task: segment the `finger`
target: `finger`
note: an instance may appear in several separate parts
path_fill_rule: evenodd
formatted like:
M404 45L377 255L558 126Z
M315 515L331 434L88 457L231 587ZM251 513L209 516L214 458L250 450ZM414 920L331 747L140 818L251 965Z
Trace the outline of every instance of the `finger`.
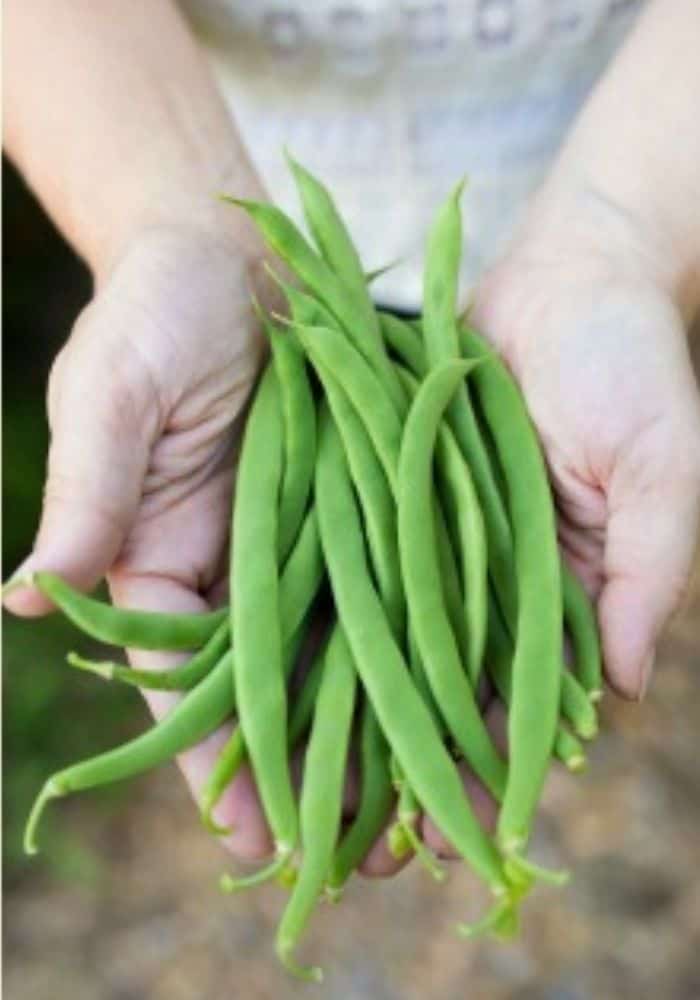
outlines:
M605 580L599 603L599 611L606 675L611 685L622 695L634 699L643 697L650 678L657 640L669 618L681 605L688 591L700 516L700 421L674 434L664 433L637 458L633 451L616 471L609 493L609 516L604 565Z
M157 431L158 416L154 392L143 368L110 329L102 329L104 313L89 306L80 319L69 342L55 361L49 388L49 417L51 440L40 527L32 551L18 573L23 574L39 568L56 572L81 589L91 589L104 574L118 553L137 509L151 446ZM29 616L46 613L51 604L34 588L17 588L6 599L6 606L15 613Z

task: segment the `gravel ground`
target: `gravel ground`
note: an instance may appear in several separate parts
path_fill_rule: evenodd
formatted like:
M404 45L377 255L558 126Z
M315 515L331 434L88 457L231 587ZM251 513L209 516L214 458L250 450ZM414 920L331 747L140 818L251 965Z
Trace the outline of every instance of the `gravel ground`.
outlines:
M106 861L101 872L86 884L60 882L40 865L7 895L5 914L5 997L9 1000L49 1000L59 993L75 1000L260 1000L317 996L334 1000L423 1000L427 997L455 1000L694 1000L700 996L700 779L697 762L700 745L700 586L696 586L687 608L665 639L654 685L643 705L626 705L609 696L604 706L602 734L592 750L588 774L576 779L557 769L550 780L533 852L541 859L567 864L575 877L564 892L540 888L525 906L522 937L514 944L462 943L451 932L453 922L477 914L483 898L466 871L453 865L447 885L437 887L413 864L393 880L377 883L357 880L338 907L320 908L303 953L324 963L327 978L321 988L296 984L278 969L271 954L271 939L283 899L282 891L272 886L240 898L221 898L215 885L226 856L201 831L186 793L172 766L136 783L123 808L107 818L84 796L62 807L61 822Z

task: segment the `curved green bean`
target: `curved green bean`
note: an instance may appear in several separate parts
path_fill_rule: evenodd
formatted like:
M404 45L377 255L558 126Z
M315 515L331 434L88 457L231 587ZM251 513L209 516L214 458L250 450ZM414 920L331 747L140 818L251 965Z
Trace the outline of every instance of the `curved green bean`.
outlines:
M460 356L456 317L459 268L462 244L460 198L463 186L460 182L443 204L429 233L425 264L422 327L426 357L429 367ZM508 621L516 621L517 605L512 581L511 558L512 543L510 526L490 461L472 408L469 387L465 384L455 393L447 412L447 419L467 460L483 510L489 553L489 568Z
M598 724L597 713L595 705L590 699L575 677L565 666L561 672L561 712L568 721L578 736L585 740L592 740L598 735Z
M489 675L504 705L510 706L511 697L513 643L509 633L502 621L500 609L496 606L496 602L492 598L488 626L487 650L486 659ZM584 750L578 739L566 730L560 722L557 728L554 745L554 755L572 772L580 771L585 767L586 759Z
M279 589L279 602L285 678L289 676L297 656L299 647L305 635L304 619L307 615L321 583L324 571L316 511L313 507L308 512L297 538L296 544L283 569ZM200 801L200 818L207 829L219 836L231 832L215 823L212 813L222 794L233 779L246 755L246 747L240 727L235 729L220 752L204 787Z
M475 690L480 676L486 639L488 611L488 555L483 515L469 469L448 425L442 422L438 427L435 445L435 463L443 497L452 527L452 536L460 556L464 595L463 614L458 615L466 627L456 633L459 648L467 667L472 686ZM414 398L420 385L406 369L399 368L399 374ZM438 552L443 547L438 541Z
M273 361L279 385L284 422L284 467L279 504L279 521L278 552L280 564L284 562L293 545L302 522L309 498L315 463L316 420L314 399L307 373L304 355L292 334L279 332L272 323L266 322L265 328L272 347Z
M534 812L543 785L555 737L561 692L562 660L562 599L560 565L554 511L547 473L539 444L514 383L494 364L486 360L475 368L470 379L494 442L506 482L513 537L518 612L512 675L511 707L508 722L510 761L506 790L498 822L498 839L505 853L516 853L526 845Z
M163 719L141 735L121 746L59 771L47 780L33 806L27 823L24 842L25 851L30 854L36 853L36 830L43 811L49 800L78 791L134 776L160 764L187 749L215 730L231 714L235 701L231 663L233 653L227 652L217 665L198 685L185 695Z
M579 681L591 701L599 701L603 691L600 640L595 612L588 596L579 581L562 558L561 563L561 574L564 608L564 621L572 641L574 656L574 668ZM504 381L511 378L503 362L483 338L469 327L462 326L459 333L460 343L464 356L476 358L489 358L502 374ZM580 691L576 691L577 686L573 680L565 682L570 693L570 708L581 704ZM586 730L596 730L596 723L591 721L591 713L581 709L584 715L584 739ZM526 404L522 403L523 414L527 417Z
M326 891L328 898L333 901L338 900L347 881L366 856L372 845L380 834L388 816L394 796L389 767L389 749L375 713L369 701L364 701L361 718L360 749L361 787L358 808L352 823L340 841L334 856L328 877Z
M346 333L377 374L389 396L399 405L402 398L402 391L385 351L382 339L372 326L366 327L358 323L356 298L346 284L309 245L293 222L277 207L271 204L225 197L224 200L243 209L257 226L265 241L288 265L304 283L335 316Z
M283 426L277 377L271 364L263 376L246 424L238 469L233 515L231 564L232 630L236 644L234 678L239 720L266 815L274 838L277 859L289 859L296 845L298 833L297 813L290 773L286 739L287 719L287 698L284 680L282 639L280 619L278 566L278 503L283 467Z
M462 668L458 647L447 616L441 592L440 574L434 535L430 529L431 517L432 455L440 420L451 395L473 366L470 362L451 361L434 369L422 384L412 404L405 427L398 472L398 516L399 550L411 626L434 697L454 739L476 773L498 801L502 798L506 787L507 768L494 747L475 701L473 690Z
M352 655L342 630L339 626L334 631L327 650L305 760L300 802L300 821L303 852L302 861L276 934L276 952L285 967L300 977L321 982L322 974L319 967L306 968L297 964L293 955L316 904L331 865L341 821L344 779L349 746L356 690L356 675Z
M601 648L598 627L595 611L585 590L578 579L565 563L562 563L562 579L565 622L572 642L574 666L578 679L593 703L599 701L603 694Z
M376 313L367 289L367 279L358 254L341 216L327 188L305 168L287 154L287 161L291 169L301 201L306 222L321 255L328 265L345 284L352 299L355 315L355 323L369 332L372 337L378 338L379 328Z
M338 332L329 328L303 326L295 323L294 328L321 379L325 369L339 381L348 395L356 411L365 423L393 493L396 489L396 468L402 433L402 426L398 415L375 373L354 347Z
M230 643L229 632L229 620L224 620L205 645L188 661L171 669L159 670L144 670L109 661L96 661L85 658L74 652L68 654L67 661L70 666L92 673L106 680L115 680L144 689L155 690L190 690L213 668L226 651Z
M394 634L399 640L405 627L405 601L399 563L395 503L384 471L378 459L364 425L338 381L324 367L319 367L318 372L333 419L340 436L363 514L372 566L376 577L380 595Z
M126 609L107 604L90 597L76 590L61 578L49 572L38 571L28 575L23 581L27 586L35 586L59 608L71 622L92 638L105 643L129 648L149 650L180 650L197 649L207 642L222 623L228 619L228 609L199 613L171 613Z
M382 332L386 341L399 360L410 369L413 374L422 378L426 372L426 362L422 341L409 324L390 313L379 313Z
M213 819L213 810L247 758L247 751L240 724L234 728L225 744L221 749L203 787L199 801L200 819L204 827L215 836L227 836L233 830L218 823ZM306 622L302 622L284 645L284 664L286 675L290 674L306 636ZM230 892L241 887L235 879L230 879ZM285 598L281 593L281 603Z

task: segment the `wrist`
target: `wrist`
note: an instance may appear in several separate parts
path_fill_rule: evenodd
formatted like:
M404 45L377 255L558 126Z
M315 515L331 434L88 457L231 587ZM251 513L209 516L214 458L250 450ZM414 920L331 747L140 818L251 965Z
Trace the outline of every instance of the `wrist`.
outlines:
M572 168L568 156L559 162L534 200L520 231L518 243L527 248L530 256L545 255L551 258L572 259L572 267L585 262L586 267L613 280L639 282L656 287L673 302L689 327L700 306L700 248L677 232L665 221L663 213L654 211L652 205L642 206L623 196L594 171L579 167Z
M247 163L231 165L181 168L166 179L162 174L152 179L124 177L110 213L98 226L86 224L75 239L93 273L96 285L101 285L128 248L155 231L171 231L216 245L254 266L265 256L265 250L258 234L244 213L234 211L220 200L220 194L233 192L236 196L265 199L264 189Z

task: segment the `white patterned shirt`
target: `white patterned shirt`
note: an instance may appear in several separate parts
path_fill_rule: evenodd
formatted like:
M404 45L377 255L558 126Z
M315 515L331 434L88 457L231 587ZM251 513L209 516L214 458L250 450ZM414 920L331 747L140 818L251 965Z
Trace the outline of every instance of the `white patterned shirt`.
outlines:
M248 150L272 198L299 220L299 208L283 158L283 146L329 185L357 243L367 271L400 259L401 263L372 286L377 301L392 307L414 309L420 304L422 263L426 232L437 205L464 174L469 179L463 202L466 235L462 292L466 294L482 270L502 251L528 198L541 181L579 107L628 32L646 0L303 0L180 0L209 54L214 73Z

